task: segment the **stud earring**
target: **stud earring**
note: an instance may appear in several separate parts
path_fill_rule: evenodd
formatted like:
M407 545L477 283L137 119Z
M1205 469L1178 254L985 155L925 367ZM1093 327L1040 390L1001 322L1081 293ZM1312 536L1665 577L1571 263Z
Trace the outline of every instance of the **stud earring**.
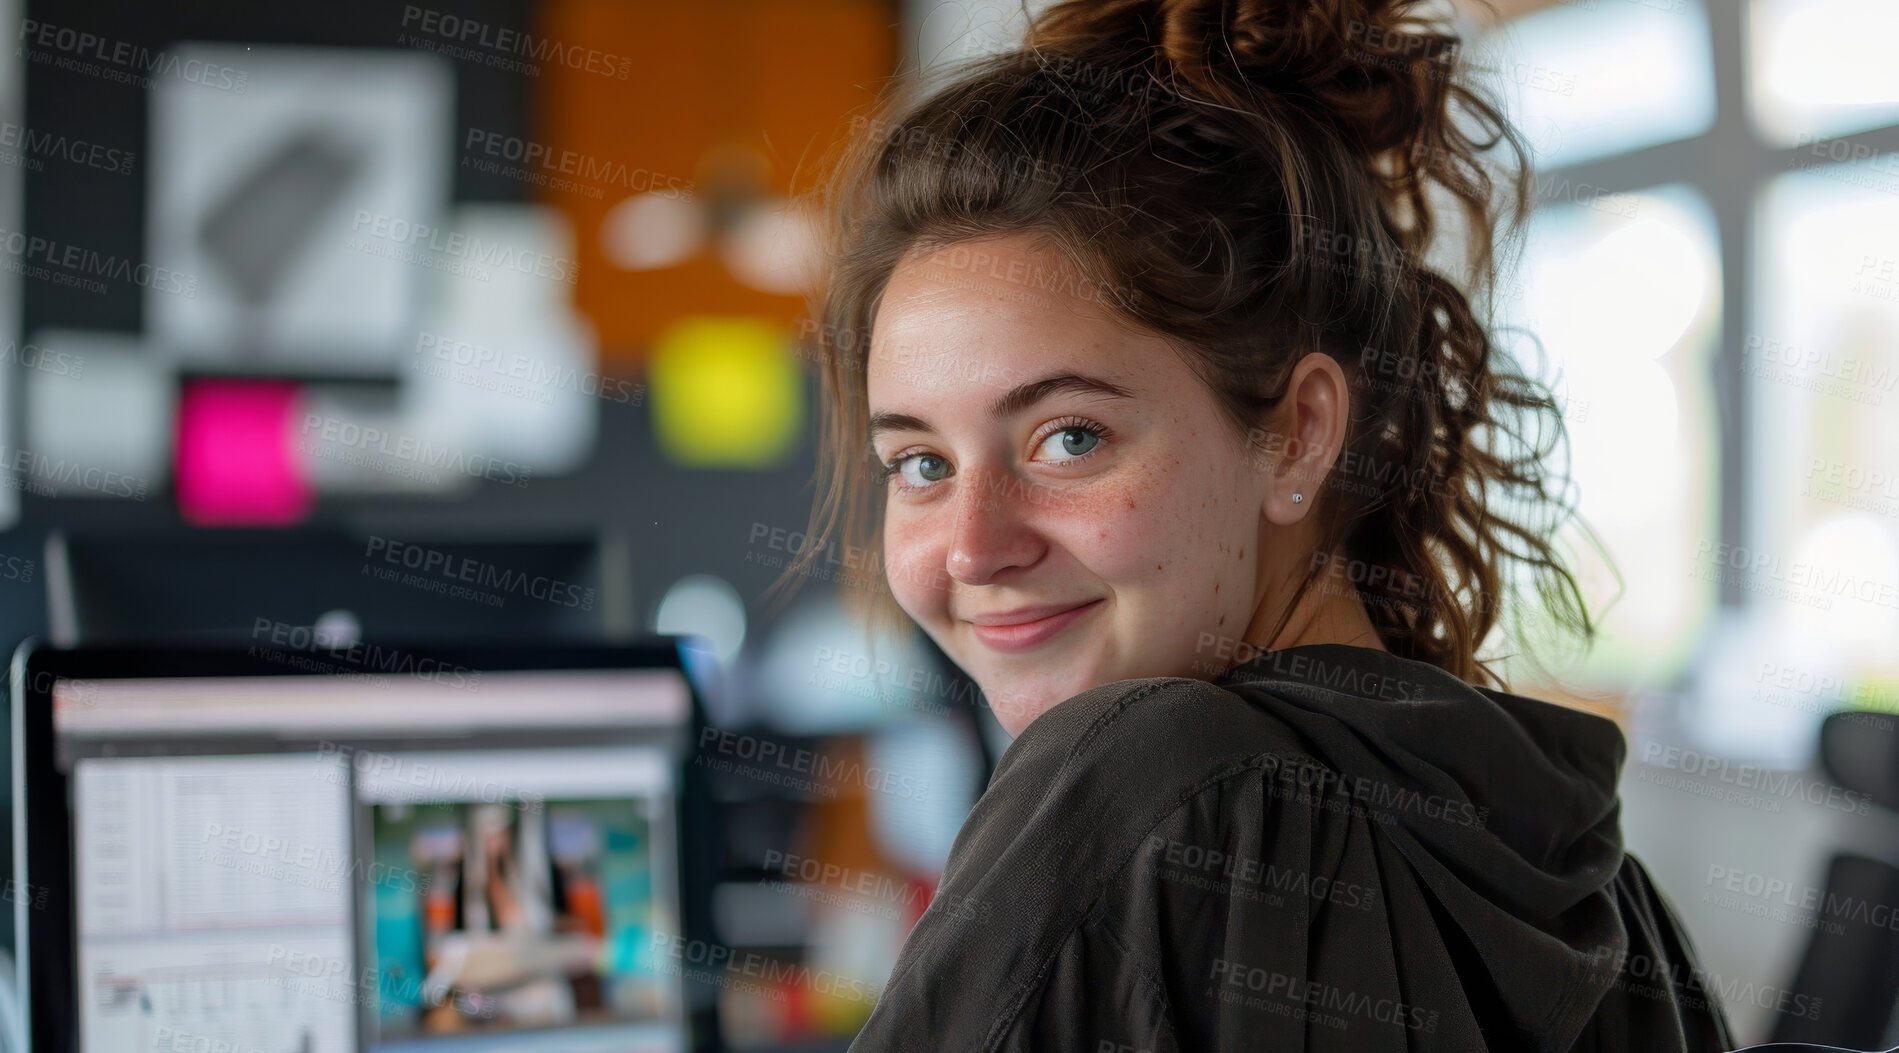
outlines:
M1291 498L1293 503L1297 504L1302 502L1303 498L1300 493L1294 492Z

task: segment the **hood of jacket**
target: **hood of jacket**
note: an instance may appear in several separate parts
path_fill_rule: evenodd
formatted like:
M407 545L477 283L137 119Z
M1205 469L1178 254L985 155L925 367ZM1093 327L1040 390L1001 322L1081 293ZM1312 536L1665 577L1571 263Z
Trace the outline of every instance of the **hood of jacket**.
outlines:
M1627 747L1618 725L1603 717L1503 691L1476 687L1431 664L1363 647L1321 643L1262 653L1224 673L1212 683L1264 708L1298 734L1306 751L1345 780L1342 789L1389 818L1385 828L1400 852L1475 948L1519 1020L1581 1018L1615 979L1626 938L1611 887L1625 859L1617 786Z

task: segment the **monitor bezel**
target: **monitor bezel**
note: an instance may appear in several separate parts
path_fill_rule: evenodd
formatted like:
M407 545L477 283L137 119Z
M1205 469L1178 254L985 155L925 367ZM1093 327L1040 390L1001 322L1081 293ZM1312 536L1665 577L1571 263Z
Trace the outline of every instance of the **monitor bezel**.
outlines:
M235 645L58 647L30 638L17 648L10 667L14 808L14 886L8 889L16 920L14 952L23 1035L30 1049L56 1053L77 1053L79 1038L72 841L68 778L57 766L51 687L60 680L283 676L312 678L328 674L282 664L255 648ZM683 938L713 940L710 892L717 866L711 828L711 805L702 768L692 762L706 723L705 703L688 667L679 636L649 636L631 642L446 645L436 642L368 641L387 650L479 672L670 670L678 672L689 691L688 727L676 766L679 873L675 877ZM688 1051L702 1053L721 1048L715 1000L681 979Z

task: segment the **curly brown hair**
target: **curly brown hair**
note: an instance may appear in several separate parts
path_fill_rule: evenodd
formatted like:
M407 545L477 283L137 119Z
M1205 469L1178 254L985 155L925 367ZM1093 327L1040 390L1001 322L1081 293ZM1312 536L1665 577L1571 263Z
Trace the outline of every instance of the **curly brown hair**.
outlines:
M1284 396L1294 365L1313 352L1333 356L1349 378L1353 411L1344 447L1315 503L1325 557L1352 560L1351 580L1388 651L1436 665L1467 681L1505 684L1477 652L1498 622L1504 596L1532 589L1553 622L1591 642L1597 633L1577 582L1553 545L1557 526L1574 515L1566 473L1551 466L1568 439L1554 393L1515 364L1485 322L1501 242L1520 233L1533 186L1525 145L1492 96L1469 81L1453 28L1423 16L1412 0L1066 0L1033 17L1021 47L964 62L946 82L896 81L838 151L813 196L826 221L828 257L806 332L824 391L820 490L804 545L771 591L809 574L814 558L839 540L880 562L878 466L868 451L865 364L873 318L891 273L910 252L992 235L1027 232L1043 238L1098 289L1111 315L1179 344L1234 428L1257 453L1287 441L1257 426ZM890 626L906 622L886 589L848 590L859 613ZM1271 638L1326 568L1315 558ZM1440 239L1463 242L1462 261L1426 263Z

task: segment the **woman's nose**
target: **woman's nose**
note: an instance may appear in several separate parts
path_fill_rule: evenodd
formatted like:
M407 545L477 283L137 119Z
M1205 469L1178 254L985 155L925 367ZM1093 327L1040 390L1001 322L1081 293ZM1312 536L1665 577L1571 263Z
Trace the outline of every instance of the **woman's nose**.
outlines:
M976 471L963 474L962 483L953 498L951 537L947 557L947 571L954 580L965 585L983 585L1010 568L1032 565L1046 548L1027 515L1031 501L1025 487L1011 474L991 471Z

